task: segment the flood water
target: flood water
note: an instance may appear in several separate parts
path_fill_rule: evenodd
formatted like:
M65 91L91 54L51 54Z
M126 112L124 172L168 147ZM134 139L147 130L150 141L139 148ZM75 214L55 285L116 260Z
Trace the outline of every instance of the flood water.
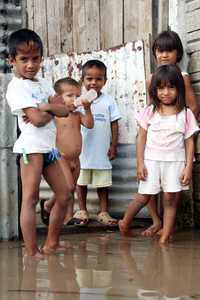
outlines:
M3 300L67 300L116 300L120 299L131 300L135 299L144 300L187 300L192 299L196 300L200 299L200 231L181 231L176 234L174 242L166 246L159 247L156 239L146 238L142 237L139 231L135 231L135 235L130 237L121 237L118 232L71 234L61 236L61 241L68 248L66 253L57 255L52 255L41 261L36 261L27 258L23 259L22 254L22 250L23 246L22 242L1 242L0 245L0 299ZM40 242L42 245L42 238Z

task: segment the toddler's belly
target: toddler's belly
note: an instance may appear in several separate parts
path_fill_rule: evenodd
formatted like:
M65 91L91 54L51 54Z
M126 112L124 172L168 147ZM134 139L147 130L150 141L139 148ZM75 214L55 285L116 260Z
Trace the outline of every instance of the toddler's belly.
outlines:
M63 156L64 156L68 159L74 158L79 156L81 152L82 142L82 137L80 131L76 130L73 128L72 127L70 131L68 127L68 130L61 130L57 132L57 134L56 143L57 147Z

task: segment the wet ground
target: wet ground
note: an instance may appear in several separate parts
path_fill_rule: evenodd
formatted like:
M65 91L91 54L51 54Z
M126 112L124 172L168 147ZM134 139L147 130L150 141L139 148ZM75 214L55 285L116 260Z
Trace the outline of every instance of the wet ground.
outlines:
M140 230L135 230L135 235L130 237L121 237L119 232L105 232L73 234L67 234L61 236L62 243L68 247L66 254L52 255L42 261L36 261L22 258L22 242L0 242L0 299L3 300L81 300L115 300L122 299L131 300L135 299L144 300L187 300L192 299L196 300L200 299L200 231L181 231L176 234L174 242L167 246L160 247L155 239L141 237ZM39 243L42 244L42 238Z

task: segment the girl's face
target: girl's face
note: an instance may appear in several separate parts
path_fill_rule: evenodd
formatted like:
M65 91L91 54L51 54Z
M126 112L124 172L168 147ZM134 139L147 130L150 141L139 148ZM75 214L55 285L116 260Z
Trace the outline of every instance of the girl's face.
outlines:
M106 83L105 74L103 70L98 68L94 66L95 67L89 68L86 71L82 81L84 86L85 86L86 90L94 89L97 93L99 95L101 91L101 90L105 84Z
M155 52L156 60L157 64L160 65L176 64L177 62L177 50L167 51L161 51L158 49L157 48Z
M168 84L164 84L157 88L157 96L160 101L163 105L172 105L176 103L177 96L178 96L177 90L175 86L170 85L170 83Z

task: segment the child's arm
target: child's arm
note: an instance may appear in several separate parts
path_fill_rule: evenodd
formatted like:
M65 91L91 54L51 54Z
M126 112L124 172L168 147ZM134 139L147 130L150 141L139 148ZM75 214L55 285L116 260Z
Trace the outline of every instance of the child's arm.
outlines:
M42 103L38 105L39 110L43 112L46 112L54 116L59 117L66 117L68 116L70 111L66 106L67 105L62 104L50 103Z
M136 145L136 149L137 167L137 176L139 180L145 180L147 176L147 170L144 164L144 153L146 142L147 135L147 131L143 128L140 125L139 130L139 132L137 138Z
M53 95L55 96L50 96L48 100L50 102L48 103L42 103L38 105L39 109L42 111L47 112L57 117L67 117L69 114L69 112L74 110L75 108L73 101L73 99L71 99L66 102L64 100L62 96L60 95Z
M186 97L186 102L187 106L191 109L197 120L198 117L199 111L199 110L196 97L191 83L190 78L188 75L184 75L183 78L184 78Z
M81 124L87 128L91 129L92 128L94 127L94 121L93 116L91 110L91 103L90 103L87 101L82 100L82 103L84 108L85 114L80 113Z
M192 169L194 153L194 136L192 136L185 140L186 162L186 164L184 169L181 175L181 176L180 180L182 185L188 185L190 183L192 176Z
M40 108L30 107L28 108L24 108L23 110L26 116L25 117L25 121L30 123L37 127L41 127L44 126L52 120L53 116L46 112L43 112L38 109Z
M108 151L108 155L110 160L112 160L116 158L117 151L118 137L118 131L119 133L118 124L118 120L114 120L116 121L111 122L111 132L112 138L110 147Z

